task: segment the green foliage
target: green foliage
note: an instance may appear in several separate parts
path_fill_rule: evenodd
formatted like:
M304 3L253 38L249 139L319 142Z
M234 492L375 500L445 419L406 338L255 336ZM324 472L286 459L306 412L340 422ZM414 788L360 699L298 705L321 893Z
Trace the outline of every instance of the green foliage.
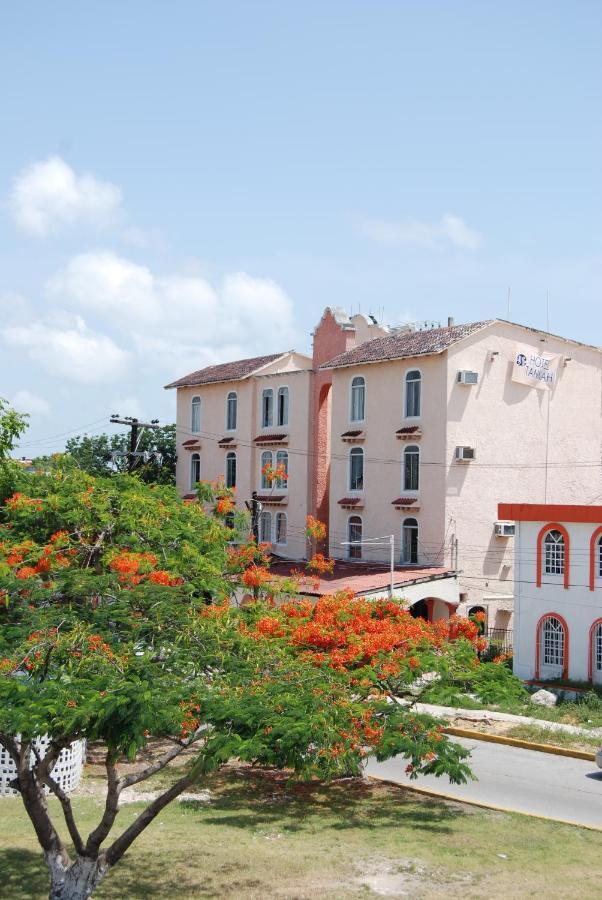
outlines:
M466 652L463 658L458 655L454 658L452 666L448 666L441 681L433 683L424 694L425 702L468 708L472 705L467 694L477 698L477 705L499 705L504 706L529 703L529 695L522 681L512 673L506 665L488 662L482 662L476 665Z
M97 435L80 435L69 439L65 446L65 454L80 469L96 477L105 477L128 472L128 456L113 458L112 453L128 453L130 437L129 432ZM138 452L148 452L151 457L146 463L140 457L135 472L142 482L175 485L176 451L176 425L168 425L155 429L145 429L139 434ZM35 461L37 468L53 468L55 457L43 457ZM152 457L155 452L162 455L161 465Z
M5 400L0 397L0 463L8 459L14 447L16 441L27 428L27 421L28 415L19 413L12 409Z

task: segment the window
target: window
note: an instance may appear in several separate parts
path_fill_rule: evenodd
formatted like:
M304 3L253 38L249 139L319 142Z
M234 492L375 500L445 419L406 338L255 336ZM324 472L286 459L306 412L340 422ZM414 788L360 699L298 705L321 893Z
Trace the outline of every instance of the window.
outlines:
M231 431L235 430L237 426L237 396L236 392L231 392L227 394L226 413L226 430Z
M259 529L259 538L261 543L272 543L272 516L270 511L263 511L260 516Z
M598 575L602 578L602 536L598 539L597 546L597 559Z
M278 450L276 456L276 468L282 467L283 473L286 477L278 478L275 483L276 487L283 489L288 487L288 452L284 450Z
M404 564L417 564L418 560L418 521L414 518L408 518L404 520L402 527L402 547L401 562Z
M349 475L349 490L354 491L359 491L363 490L364 482L364 457L363 448L355 447L350 450Z
M226 453L225 480L226 487L231 488L236 487L236 469L237 465L236 454L233 452Z
M544 540L544 573L550 575L563 575L565 570L565 543L563 535L557 530L552 530L547 533Z
M233 530L235 526L235 517L233 512L230 512L225 515L224 520L224 525L229 529Z
M198 434L201 429L201 399L198 395L192 398L191 405L191 433Z
M549 616L544 620L542 628L542 659L543 665L558 667L562 670L564 669L565 643L565 634L564 627L560 620L554 616Z
M200 454L196 453L192 453L190 461L190 488L193 489L200 480L201 474L201 461Z
M348 546L348 559L362 559L362 549L361 545L363 528L361 518L358 516L351 516L348 520L348 540L350 543Z
M267 389L263 391L262 398L262 427L270 427L273 423L273 409L274 395L272 389Z
M593 623L590 632L590 651L591 655L590 668L591 666L590 677L594 683L599 685L602 681L602 620L598 620Z
M261 489L269 489L272 485L267 469L271 469L273 465L273 456L271 451L267 450L261 454Z
M365 380L362 376L357 376L352 379L351 386L351 399L350 420L353 422L363 421L365 414Z
M419 491L419 446L412 445L405 448L404 453L403 490L406 491Z
M421 373L416 370L411 370L406 375L405 382L406 386L405 409L405 416L408 418L416 418L421 416Z
M275 541L277 544L284 545L287 543L287 515L283 512L279 512L276 514L275 527Z
M278 389L277 425L282 426L287 426L289 421L289 391L288 387L282 387Z

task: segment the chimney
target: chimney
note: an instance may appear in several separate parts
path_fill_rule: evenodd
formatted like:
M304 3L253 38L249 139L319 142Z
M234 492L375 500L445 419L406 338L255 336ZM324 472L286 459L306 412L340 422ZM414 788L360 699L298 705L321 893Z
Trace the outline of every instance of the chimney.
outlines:
M454 318L450 316L449 318L448 316L447 325L449 327L453 327L454 325Z

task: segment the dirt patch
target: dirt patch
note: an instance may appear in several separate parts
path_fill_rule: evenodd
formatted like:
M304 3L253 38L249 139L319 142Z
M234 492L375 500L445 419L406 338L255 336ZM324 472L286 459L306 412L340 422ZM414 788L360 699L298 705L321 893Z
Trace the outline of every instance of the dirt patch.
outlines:
M426 892L430 892L434 886L466 886L473 883L474 879L470 873L450 874L430 868L422 861L417 859L381 859L364 860L356 866L362 872L352 880L358 885L384 897L419 897Z

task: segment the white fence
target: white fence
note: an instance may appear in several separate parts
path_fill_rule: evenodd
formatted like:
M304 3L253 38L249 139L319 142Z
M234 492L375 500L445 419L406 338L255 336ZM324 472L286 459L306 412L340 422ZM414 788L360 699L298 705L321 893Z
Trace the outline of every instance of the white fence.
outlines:
M52 777L65 792L71 792L78 786L85 762L85 741L79 740L62 750L52 771ZM0 746L0 797L17 795L19 793L9 786L16 776L16 766L4 747ZM35 740L35 745L40 756L44 756L51 739L46 735ZM32 750L32 764L34 761L34 755Z

